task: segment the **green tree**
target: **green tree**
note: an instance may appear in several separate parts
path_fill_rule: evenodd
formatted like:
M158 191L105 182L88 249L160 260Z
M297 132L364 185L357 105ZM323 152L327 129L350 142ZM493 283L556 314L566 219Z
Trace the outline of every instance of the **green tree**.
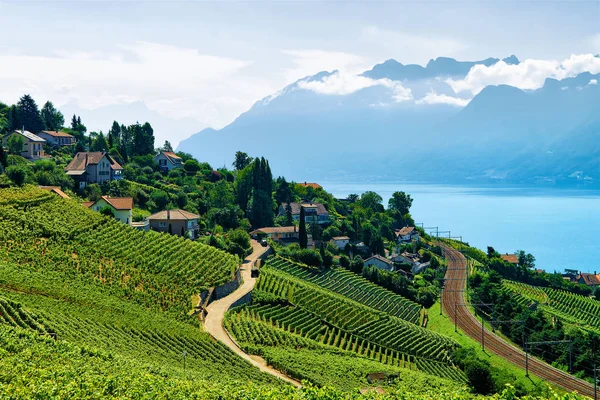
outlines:
M194 174L200 170L200 165L197 160L191 159L184 162L184 170L190 174Z
M306 227L305 216L305 212L303 207L301 207L300 210L299 234L299 244L301 249L305 249L307 248L308 240Z
M24 140L22 136L18 134L14 134L9 137L9 138L7 142L8 148L10 154L19 155L20 155L23 150L24 144Z
M252 163L253 159L252 157L249 157L247 153L241 151L237 151L235 155L235 157L234 161L232 165L236 171L240 171L242 170Z
M120 153L121 145L121 128L118 122L117 121L113 121L112 125L108 132L108 140L110 148L116 148Z
M247 213L248 209L248 205L252 194L253 186L253 165L250 165L238 172L235 181L235 187L236 201L241 210Z
M383 199L380 195L372 191L367 191L361 195L360 199L360 203L361 207L374 212L383 212L384 208L382 204Z
M62 113L54 107L53 102L47 101L43 106L40 113L45 126L45 130L57 131L63 127L64 123L64 117Z
M172 152L174 151L172 146L170 142L169 141L165 141L163 145L160 149L162 151L168 152Z
M520 266L527 269L534 269L535 267L535 258L533 255L522 250L518 250L517 254L519 265Z
M104 206L98 211L102 214L114 218L114 214L113 209L109 206Z
M400 215L404 215L409 213L412 205L413 200L410 195L404 192L400 191L395 191L388 202L388 209L390 210L397 211Z
M6 174L11 181L13 181L16 185L21 186L24 184L28 174L27 167L20 165L13 165L6 168Z
M44 122L41 117L37 104L30 95L23 95L17 104L18 125L28 131L33 133L37 133L44 130Z
M156 206L157 211L158 210L164 210L169 202L169 197L167 193L163 191L159 190L153 190L151 194L151 199Z
M95 201L101 198L102 194L102 192L101 188L99 184L94 183L94 184L87 185L83 191L84 196L88 198L91 201Z
M90 151L101 152L107 152L110 148L109 144L106 138L102 132L98 132L100 133L93 135L93 139L91 144L90 147ZM92 137L91 133L89 137Z
M354 203L358 201L360 198L358 194L349 194L347 197L347 201L350 203Z

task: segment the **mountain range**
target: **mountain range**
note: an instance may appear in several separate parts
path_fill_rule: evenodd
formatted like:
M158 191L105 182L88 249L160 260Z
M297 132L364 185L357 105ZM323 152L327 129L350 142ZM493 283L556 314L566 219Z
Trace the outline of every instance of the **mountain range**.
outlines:
M464 62L442 57L430 61L426 66L402 64L394 60L388 60L357 76L347 77L335 70L306 77L259 101L229 125L219 130L205 129L178 144L178 150L186 151L216 167L230 164L235 152L239 150L269 159L274 173L296 180L343 180L414 181L445 183L493 182L567 185L600 184L600 84L600 76L586 72L563 80L546 79L542 87L534 90L523 90L507 85L487 86L471 99L453 90L451 82L462 79L477 65L490 66L499 62L515 65L521 63L516 56L501 59L493 58L472 62Z

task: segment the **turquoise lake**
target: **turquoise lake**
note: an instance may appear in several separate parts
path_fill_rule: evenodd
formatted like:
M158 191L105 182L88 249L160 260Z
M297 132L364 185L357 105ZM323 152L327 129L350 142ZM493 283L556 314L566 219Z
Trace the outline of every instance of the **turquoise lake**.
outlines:
M344 198L351 193L359 194L370 189L383 197L385 207L393 191L404 191L412 195L413 201L411 213L417 223L423 223L425 227L439 227L440 231L450 231L452 236L462 236L463 240L483 250L489 245L502 253L511 253L521 249L533 254L536 258L536 267L549 271L562 271L567 268L588 272L600 271L599 257L600 251L600 191L513 187L479 187L394 183L354 183L320 182L326 190L336 197Z

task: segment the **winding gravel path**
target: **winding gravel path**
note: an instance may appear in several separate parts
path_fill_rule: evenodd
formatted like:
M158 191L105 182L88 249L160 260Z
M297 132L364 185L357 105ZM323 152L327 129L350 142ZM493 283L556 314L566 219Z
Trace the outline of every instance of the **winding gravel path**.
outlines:
M251 356L244 352L230 336L223 325L224 315L227 310L232 306L232 304L250 292L254 287L257 279L251 277L251 269L254 265L256 261L268 248L262 247L257 241L252 240L253 253L245 259L241 269L243 284L231 294L218 300L212 302L207 308L208 313L204 323L204 329L212 336L223 343L239 356L258 368L262 371L275 376L297 387L302 386L299 382L287 376L268 365L263 358L255 356Z

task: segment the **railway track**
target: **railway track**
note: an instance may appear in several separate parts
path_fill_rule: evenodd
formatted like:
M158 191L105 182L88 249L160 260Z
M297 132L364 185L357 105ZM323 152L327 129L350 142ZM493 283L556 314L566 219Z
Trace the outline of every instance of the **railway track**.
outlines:
M442 297L443 309L453 322L456 321L458 327L473 339L481 344L482 334L481 324L470 311L466 305L465 291L467 276L467 265L465 257L458 251L442 244L444 254L448 261L448 268L445 276L446 282ZM594 398L594 389L592 385L565 372L557 369L534 357L529 356L528 365L531 373L568 391L574 392ZM484 328L483 338L486 351L491 351L522 369L526 367L526 357L524 351Z

